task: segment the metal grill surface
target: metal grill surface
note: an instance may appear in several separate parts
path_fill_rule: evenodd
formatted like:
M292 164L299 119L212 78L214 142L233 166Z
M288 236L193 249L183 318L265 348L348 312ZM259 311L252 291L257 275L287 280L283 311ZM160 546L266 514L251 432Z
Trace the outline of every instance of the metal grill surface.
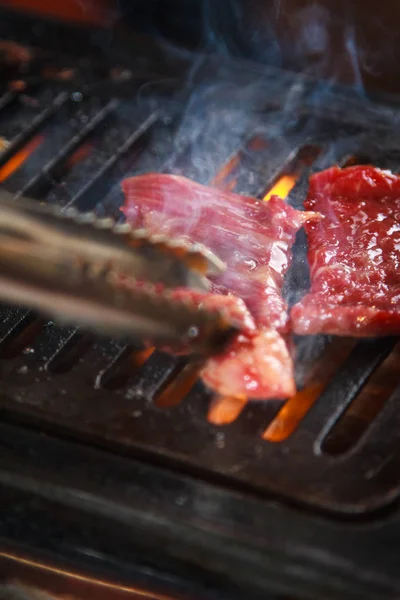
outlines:
M272 402L248 404L233 422L218 427L207 419L212 399L199 381L187 384L192 375L187 364L158 352L146 357L139 343L128 347L109 339L94 339L86 333L43 322L35 314L12 307L2 307L0 322L0 402L3 418L165 465L181 472L200 473L204 479L290 500L340 515L368 513L391 504L400 493L398 441L397 378L384 385L380 382L378 409L371 410L371 395L361 393L373 376L385 379L384 370L396 354L397 339L368 340L352 345L346 340L335 354L332 373L326 382L325 370L334 342L327 338L312 339L312 344L298 339L297 381L304 397L311 392L317 397L289 434L276 441L268 433L291 403ZM261 197L312 148L319 150L310 161L302 161L288 201L301 208L310 172L333 165L362 160L399 172L400 111L339 90L323 91L305 79L279 76L271 70L254 84L249 74L215 85L212 80L199 91L187 88L186 102L160 91L160 86L137 86L132 82L130 95L108 80L84 87L74 83L38 82L21 92L6 90L0 98L0 134L6 143L0 157L0 178L4 187L16 195L22 194L47 202L118 217L123 199L119 183L126 176L151 171L178 173L208 184L223 174L223 181L237 192ZM302 292L306 278L304 237L299 236L286 289L291 302Z

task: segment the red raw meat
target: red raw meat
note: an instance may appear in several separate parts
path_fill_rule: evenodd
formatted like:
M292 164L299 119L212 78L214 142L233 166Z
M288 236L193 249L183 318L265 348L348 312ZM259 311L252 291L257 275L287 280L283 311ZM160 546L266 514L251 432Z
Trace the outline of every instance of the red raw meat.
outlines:
M203 294L186 289L180 289L175 291L173 295L178 299L189 296L201 306L211 309L224 309L236 324L241 326L241 333L223 353L209 358L205 367L202 372L202 378L207 385L222 395L229 396L243 395L254 398L278 398L285 397L290 384L290 394L294 393L293 368L286 342L280 333L274 329L263 327L257 328L254 320L242 299L232 295L219 295L208 293Z
M308 196L304 204L307 209L320 211L325 218L319 222L309 223L306 227L309 245L308 254L312 279L311 291L290 311L294 332L301 334L314 334L319 333L365 337L400 333L400 177L371 166L355 166L342 169L334 167L315 175L311 178Z
M281 295L283 279L290 263L292 246L297 230L307 221L315 217L314 213L296 211L277 196L267 202L204 186L180 176L152 173L125 180L122 184L126 199L124 212L128 221L137 227L145 227L153 233L162 233L172 237L184 237L193 242L204 244L227 264L226 272L212 280L214 294L237 296L244 301L255 323L255 330L243 330L224 354L209 359L202 373L202 378L209 387L224 395L243 395L253 398L286 398L295 392L292 358L283 335L288 333L287 306Z

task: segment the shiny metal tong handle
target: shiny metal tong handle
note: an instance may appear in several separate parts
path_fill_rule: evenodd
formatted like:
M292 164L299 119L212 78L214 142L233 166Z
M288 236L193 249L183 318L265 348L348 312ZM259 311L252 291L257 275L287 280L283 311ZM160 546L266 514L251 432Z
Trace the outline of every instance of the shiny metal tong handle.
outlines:
M186 349L198 353L215 351L235 328L223 312L206 310L189 296L174 298L173 289L187 287L203 291L208 289L206 274L220 272L224 265L213 255L200 247L149 235L144 231L133 230L126 224L119 225L110 220L70 211L63 213L56 209L41 206L26 199L14 201L0 193L0 299L30 308L63 322L78 325L119 337L138 337L147 342L179 350Z
M95 268L95 265L109 265L118 273L125 274L138 280L144 280L156 283L162 283L167 287L187 286L203 290L209 288L205 275L218 273L224 270L224 264L206 248L197 244L190 244L182 240L170 240L162 236L150 235L145 229L134 229L126 223L116 223L113 219L96 217L93 213L81 213L72 208L63 211L56 207L40 204L36 201L23 198L14 201L11 195L0 189L0 236L29 241L34 246L50 254L53 250L55 262L61 254L72 257L79 257Z

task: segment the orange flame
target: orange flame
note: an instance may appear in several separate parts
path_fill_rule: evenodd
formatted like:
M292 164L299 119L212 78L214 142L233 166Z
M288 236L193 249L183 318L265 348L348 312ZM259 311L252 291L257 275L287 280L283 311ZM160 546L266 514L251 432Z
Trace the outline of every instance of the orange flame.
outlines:
M196 383L199 377L203 363L195 361L191 363L188 363L177 376L177 377L172 380L171 383L164 388L156 399L155 403L160 408L171 408L179 405L182 401L189 393Z
M222 425L231 423L235 421L243 410L247 403L247 398L244 396L231 397L221 396L217 396L212 402L208 412L208 421L215 425Z
M283 199L287 197L297 182L298 176L294 174L286 174L281 176L277 182L273 186L263 198L267 202L274 195L276 195Z
M22 165L37 148L42 142L45 137L38 135L31 140L19 151L10 158L0 169L0 182L4 182L8 178Z
M140 368L151 356L154 353L155 349L154 347L150 347L133 353L131 360L134 367L136 369Z
M340 338L342 339L331 342L316 365L304 389L299 391L293 396L289 398L276 417L270 424L263 434L263 439L272 442L281 442L288 438L297 428L303 418L329 384L334 375L349 355L355 344L353 339Z
M288 400L275 418L265 431L262 437L266 440L272 442L281 442L288 438L295 430L303 418L315 402L326 386L327 382L323 381L319 383L312 384L298 392Z

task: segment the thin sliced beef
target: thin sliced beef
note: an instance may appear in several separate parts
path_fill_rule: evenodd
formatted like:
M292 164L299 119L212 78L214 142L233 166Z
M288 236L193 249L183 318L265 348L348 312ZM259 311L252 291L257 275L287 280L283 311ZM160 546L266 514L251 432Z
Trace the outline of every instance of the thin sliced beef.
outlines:
M240 335L236 337L223 353L208 358L206 365L202 371L202 378L208 387L225 396L234 396L241 395L253 398L277 398L286 397L289 391L291 395L294 391L292 362L285 340L279 332L271 328L263 327L257 328L254 320L241 298L230 294L204 294L191 291L187 289L179 289L174 292L174 296L179 299L184 296L189 297L199 305L211 310L223 309L241 329Z
M305 202L306 209L319 211L326 218L306 225L309 245L308 253L311 276L311 291L290 311L294 332L301 334L324 333L328 334L365 337L400 333L400 177L371 166L355 166L342 169L335 167L316 174L311 178L308 196Z
M291 260L291 249L297 230L307 221L315 217L314 213L299 212L274 196L268 203L201 185L183 177L154 173L127 179L123 183L126 200L124 210L127 220L135 226L144 227L154 233L161 233L174 237L184 237L193 242L204 244L226 263L227 269L223 274L213 279L213 294L236 296L244 301L255 323L254 331L245 330L235 340L225 353L209 360L202 373L203 380L209 387L224 395L243 395L254 398L282 398L290 396L295 391L292 359L284 336L288 333L287 306L281 295L283 279Z

